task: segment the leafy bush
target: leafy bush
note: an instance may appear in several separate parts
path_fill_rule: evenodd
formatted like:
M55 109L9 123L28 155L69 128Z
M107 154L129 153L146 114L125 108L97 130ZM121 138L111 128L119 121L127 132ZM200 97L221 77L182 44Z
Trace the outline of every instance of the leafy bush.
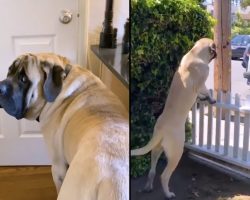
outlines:
M155 122L157 118L162 111L166 98L167 93L174 73L183 55L193 46L194 42L203 37L211 37L212 33L211 29L215 22L208 13L200 7L197 0L132 0L131 19L131 114L131 148L141 147L147 143L152 133ZM137 176L144 172L148 168L149 158L141 157L131 159L132 169L132 175Z

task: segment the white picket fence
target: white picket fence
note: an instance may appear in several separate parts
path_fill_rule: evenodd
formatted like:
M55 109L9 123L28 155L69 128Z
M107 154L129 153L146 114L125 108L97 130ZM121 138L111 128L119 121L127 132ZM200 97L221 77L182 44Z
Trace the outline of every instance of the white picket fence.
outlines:
M228 164L236 166L246 170L245 174L249 174L250 178L250 147L249 143L250 137L250 101L249 106L243 105L247 102L243 102L237 93L233 98L230 93L224 94L218 91L217 96L217 102L211 106L206 102L196 102L193 107L189 117L192 123L192 139L185 144L187 148L202 155L205 155L223 161L224 164Z

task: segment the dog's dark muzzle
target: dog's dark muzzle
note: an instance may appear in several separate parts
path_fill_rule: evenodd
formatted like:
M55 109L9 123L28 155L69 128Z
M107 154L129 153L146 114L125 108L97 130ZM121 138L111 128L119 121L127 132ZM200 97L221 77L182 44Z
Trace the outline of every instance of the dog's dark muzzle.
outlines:
M216 58L217 56L217 54L215 50L213 51L213 55L212 59Z
M211 57L209 61L210 62L215 58L217 57L217 54L215 50L214 50L209 53L211 53Z
M0 84L0 96L4 97L8 97L11 96L13 89L11 85L10 81L4 80L5 81L1 81Z
M6 79L7 80L0 81L0 107L4 109L7 113L16 118L19 119L23 118L24 113L23 104L23 98L21 92L17 91L14 91L16 87L13 84L10 80Z
M211 56L210 61L217 57L216 48L216 47L215 43L213 43L209 46L210 56Z

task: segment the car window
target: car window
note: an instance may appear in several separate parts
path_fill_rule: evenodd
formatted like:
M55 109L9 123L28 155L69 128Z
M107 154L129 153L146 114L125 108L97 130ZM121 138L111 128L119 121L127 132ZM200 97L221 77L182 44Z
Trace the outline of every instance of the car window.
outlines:
M241 35L237 35L239 36L235 36L232 40L231 42L232 44L233 45L241 45L242 44L243 36Z
M240 46L247 46L245 45L250 44L250 36L248 35L239 35L235 36L231 41L232 46L233 45Z
M242 42L242 44L240 45L246 46L249 42L249 37L248 36L244 36Z
M246 39L247 43L248 45L250 42L250 37L248 35Z

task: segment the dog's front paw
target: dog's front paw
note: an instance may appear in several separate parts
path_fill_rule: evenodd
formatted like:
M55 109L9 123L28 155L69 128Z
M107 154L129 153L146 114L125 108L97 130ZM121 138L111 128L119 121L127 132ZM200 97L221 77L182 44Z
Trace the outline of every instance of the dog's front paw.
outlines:
M216 100L208 96L202 97L198 97L200 96L196 97L199 99L197 100L204 101L208 101L210 105L211 104L215 104L216 102Z
M196 98L200 101L204 101L208 100L208 97L204 96L199 96Z
M210 104L215 104L216 102L216 100L212 98L208 98L209 105Z

